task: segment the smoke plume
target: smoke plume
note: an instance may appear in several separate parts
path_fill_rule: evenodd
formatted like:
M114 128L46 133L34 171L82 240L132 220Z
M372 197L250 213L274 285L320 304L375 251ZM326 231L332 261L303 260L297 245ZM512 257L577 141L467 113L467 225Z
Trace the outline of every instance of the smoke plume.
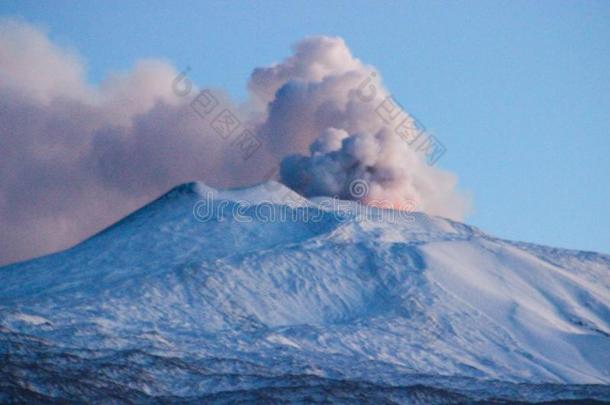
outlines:
M112 72L98 86L87 83L83 60L73 51L52 43L43 30L21 21L2 18L0 28L0 265L65 248L100 230L179 183L198 179L216 187L248 185L273 177L279 166L282 181L305 196L328 195L370 202L381 199L400 209L406 201L415 202L416 209L461 220L467 206L462 195L455 191L456 177L427 164L425 154L411 146L381 114L378 107L388 96L376 71L353 57L341 38L311 37L297 43L292 56L272 66L254 69L249 82L250 98L242 104L233 103L222 91L200 89L165 60L139 60L129 72ZM366 193L354 192L355 180L364 182Z

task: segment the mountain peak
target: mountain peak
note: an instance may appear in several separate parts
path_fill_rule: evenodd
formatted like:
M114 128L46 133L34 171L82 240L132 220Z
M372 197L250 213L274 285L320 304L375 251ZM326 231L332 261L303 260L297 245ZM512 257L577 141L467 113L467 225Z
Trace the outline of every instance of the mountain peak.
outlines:
M173 188L164 195L168 197L180 195L200 195L202 190L209 188L202 182L196 181L192 181L194 182L189 182L178 185Z

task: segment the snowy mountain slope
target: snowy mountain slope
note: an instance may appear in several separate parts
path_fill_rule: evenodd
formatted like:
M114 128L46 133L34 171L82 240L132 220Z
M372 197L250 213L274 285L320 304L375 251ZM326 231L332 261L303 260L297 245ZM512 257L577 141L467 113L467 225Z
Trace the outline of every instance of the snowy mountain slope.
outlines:
M404 215L381 209L359 209L358 203L344 202L334 208L328 199L306 200L275 182L243 190L217 191L195 182L177 188L104 231L67 251L0 269L0 348L3 357L1 393L29 400L112 398L135 401L212 399L219 402L267 395L274 400L312 398L419 401L423 403L499 399L543 400L563 398L610 398L610 255L556 249L496 239L466 225L418 213Z

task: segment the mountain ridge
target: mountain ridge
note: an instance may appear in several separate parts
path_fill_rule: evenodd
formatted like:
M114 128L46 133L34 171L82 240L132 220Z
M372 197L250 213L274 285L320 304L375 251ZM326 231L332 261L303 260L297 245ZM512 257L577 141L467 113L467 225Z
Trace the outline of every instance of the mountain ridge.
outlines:
M188 378L165 376L162 371L150 377L160 388L134 382L123 354L135 349L190 365L213 358L236 359L253 364L278 377L298 373L326 378L397 386L414 383L419 375L436 376L441 386L449 388L451 378L507 384L598 384L603 399L610 383L610 281L610 255L566 250L498 239L466 224L415 212L401 213L379 208L364 208L354 201L333 205L326 199L305 200L278 183L265 183L249 189L215 190L198 181L181 185L82 243L63 252L0 268L0 351L12 353L19 341L14 334L40 339L48 345L29 354L84 351L92 362L99 350L117 353L116 361L128 367L117 381L154 396L186 396L174 384L198 385ZM30 383L44 378L16 363L10 363L24 375L11 378ZM274 214L289 214L284 220L264 221L261 215L263 205ZM215 393L212 385L192 389L193 396ZM272 386L262 380L241 386L247 390ZM196 207L202 202L214 215L202 217ZM49 383L41 383L39 391L49 395ZM573 388L561 395L574 395Z

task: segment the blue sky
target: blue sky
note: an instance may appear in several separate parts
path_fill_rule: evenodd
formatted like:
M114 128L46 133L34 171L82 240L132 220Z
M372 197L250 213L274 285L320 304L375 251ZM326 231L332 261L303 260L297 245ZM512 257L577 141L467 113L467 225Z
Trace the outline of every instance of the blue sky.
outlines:
M610 253L610 81L610 1L414 2L318 2L312 1L218 2L106 1L102 2L50 1L5 1L0 4L0 14L19 17L46 28L52 40L75 49L87 62L89 79L96 83L110 71L129 69L136 60L147 57L168 59L178 70L188 65L197 84L226 88L237 101L245 97L245 84L252 68L280 60L290 54L290 45L306 35L322 34L343 36L355 56L379 69L387 86L397 99L445 144L448 150L438 165L459 175L461 188L471 193L475 209L466 221L500 237Z

